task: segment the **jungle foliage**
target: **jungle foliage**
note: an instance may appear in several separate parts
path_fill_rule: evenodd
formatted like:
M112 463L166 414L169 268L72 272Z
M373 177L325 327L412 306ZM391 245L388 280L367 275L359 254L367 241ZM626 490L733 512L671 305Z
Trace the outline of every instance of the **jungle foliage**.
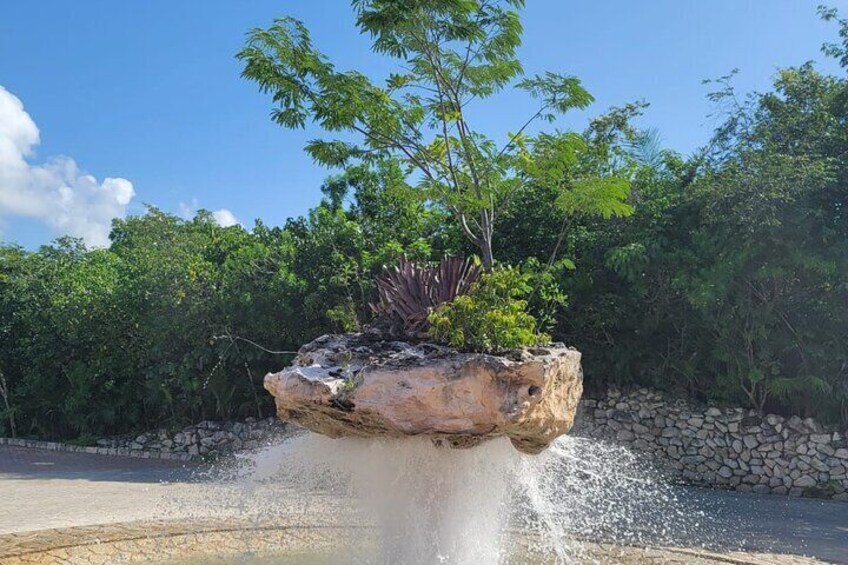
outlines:
M485 209L497 211L490 227L495 286L466 300L493 300L509 315L518 300L535 323L519 315L523 336L545 333L582 351L587 387L646 385L697 398L848 424L848 76L848 24L831 11L821 13L840 27L840 41L824 49L843 66L837 75L821 74L812 63L780 70L769 92L739 95L728 76L713 83L712 98L724 118L705 149L687 158L661 147L657 133L632 126L643 105L628 104L595 118L584 131L557 131L511 142L509 164L491 152L495 189L487 203L476 198L470 162L490 149L462 145L460 117L431 98L401 102L359 75L339 73L306 43L304 31L288 21L269 36L253 35L244 59L258 66L276 57L268 41L299 49L298 62L272 70L306 76L327 95L344 92L363 105L346 107L357 115L326 114L328 129L346 132L372 111L389 134L405 131L394 119L433 124L421 149L444 166L450 154L460 182L428 183L400 147L366 142L361 147L322 141L309 147L318 160L346 165L323 185L324 200L308 214L279 226L219 227L207 212L186 221L156 210L115 222L108 249L86 249L79 241L63 238L36 251L0 245L0 433L54 438L115 433L212 418L271 414L271 405L260 384L265 371L279 369L302 343L324 332L355 330L371 322L378 275L404 257L420 263L482 252L454 208L468 207L467 222ZM516 24L508 13L520 3L511 1L490 16L508 33L490 56L498 65L475 70L487 90L519 76L509 60ZM359 2L362 24L383 52L407 59L410 23L399 13L403 34L388 34L373 10L393 2ZM303 88L286 93L272 76L266 86L281 105L279 121L288 127L316 117L316 100L297 99ZM487 310L467 304L442 310L433 321L449 342L462 324L479 331ZM464 29L442 31L457 34L457 42L476 40L480 33ZM453 54L441 54L453 77L459 70ZM481 3L445 1L430 4L465 8ZM431 62L415 59L419 73L434 71ZM397 88L411 78L396 77Z

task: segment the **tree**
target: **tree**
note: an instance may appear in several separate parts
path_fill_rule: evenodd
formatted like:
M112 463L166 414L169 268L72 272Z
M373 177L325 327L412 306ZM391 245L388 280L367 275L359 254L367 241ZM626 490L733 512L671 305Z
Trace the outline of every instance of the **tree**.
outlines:
M305 149L317 162L330 167L346 166L357 161L367 165L400 158L423 197L448 211L453 216L467 239L479 249L484 267L489 271L493 264L493 239L496 222L508 207L517 187L536 178L552 178L563 160L579 154L579 148L559 134L529 138L525 131L538 120L551 121L568 110L585 108L594 100L576 77L548 72L537 76L525 76L515 52L521 41L522 28L517 10L523 6L524 0L353 0L359 30L373 38L373 51L396 59L398 68L381 87L358 71L339 71L313 45L305 25L292 18L278 19L270 28L251 30L246 46L237 56L244 64L243 76L257 83L262 91L273 95L272 119L286 128L303 128L310 119L326 131L343 135L344 139L310 141ZM510 86L514 85L540 101L537 110L500 144L474 129L468 119L469 108ZM601 201L624 201L628 192L621 182L607 181L560 186L563 192L575 191L574 197L562 196L571 209L593 209ZM545 152L555 151L563 154L536 163L533 148L541 143Z
M843 394L839 380L844 377L848 322L845 305L848 300L848 171L844 157L848 148L846 129L848 80L818 73L810 62L799 67L782 69L777 73L774 90L739 102L728 82L713 96L718 102L732 100L729 116L709 149L704 175L695 183L694 197L702 202L702 226L695 253L704 260L691 274L690 294L715 333L720 373L738 384L754 407L760 410L777 398L803 408L809 414Z

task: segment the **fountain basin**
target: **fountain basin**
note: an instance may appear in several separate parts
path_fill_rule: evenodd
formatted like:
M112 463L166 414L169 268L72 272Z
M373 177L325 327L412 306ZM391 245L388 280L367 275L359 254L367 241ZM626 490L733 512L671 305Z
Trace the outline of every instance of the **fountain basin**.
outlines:
M146 521L77 527L0 535L0 563L11 565L54 563L84 563L90 565L105 565L111 563L145 563L153 565L223 564L288 565L347 563L382 563L373 550L374 531L366 526L322 524L304 516L297 520L258 524L244 521ZM686 548L651 548L580 541L580 550L573 563L607 563L636 564L671 563L699 565L730 563L741 565L768 565L778 563L789 565L806 565L823 562L798 556L735 552L722 553ZM514 530L509 554L503 557L502 563L555 564L555 557L535 550L533 536Z
M457 448L473 447L489 439L506 436L521 453L538 454L555 439L570 430L582 392L582 372L579 352L561 344L517 350L503 356L459 352L451 348L434 344L387 341L374 332L323 336L301 348L291 367L265 377L264 386L274 396L279 418L332 438L349 437L388 437L427 436L435 442Z

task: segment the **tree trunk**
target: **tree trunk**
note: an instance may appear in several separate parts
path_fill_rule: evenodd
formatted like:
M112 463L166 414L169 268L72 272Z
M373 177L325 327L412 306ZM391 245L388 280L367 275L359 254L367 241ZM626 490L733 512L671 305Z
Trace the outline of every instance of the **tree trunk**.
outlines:
M10 427L11 437L16 439L16 425L14 415L9 399L10 394L8 388L5 377L1 371L0 374L0 395L2 395Z
M480 242L479 247L481 251L482 261L485 272L492 272L494 262L491 238L484 236Z
M494 265L494 260L492 248L492 244L494 228L492 219L494 215L489 211L484 209L480 213L481 236L478 243L481 251L483 265L485 272L491 272Z

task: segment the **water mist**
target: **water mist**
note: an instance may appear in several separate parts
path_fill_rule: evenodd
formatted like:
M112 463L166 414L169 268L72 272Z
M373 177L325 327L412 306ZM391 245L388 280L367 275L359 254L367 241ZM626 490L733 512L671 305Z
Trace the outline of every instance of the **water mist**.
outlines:
M619 447L580 438L562 437L538 457L517 453L507 440L493 440L473 449L453 449L436 446L427 439L380 440L330 439L314 434L304 434L272 446L250 457L240 476L245 490L272 489L261 496L268 501L268 492L307 494L309 500L320 492L355 505L361 524L374 527L375 548L360 560L371 563L478 565L500 563L567 563L585 559L581 541L614 540L639 544L662 544L700 530L699 513L676 500L673 488L653 479L653 473L631 453ZM362 540L355 532L347 542L353 545Z

